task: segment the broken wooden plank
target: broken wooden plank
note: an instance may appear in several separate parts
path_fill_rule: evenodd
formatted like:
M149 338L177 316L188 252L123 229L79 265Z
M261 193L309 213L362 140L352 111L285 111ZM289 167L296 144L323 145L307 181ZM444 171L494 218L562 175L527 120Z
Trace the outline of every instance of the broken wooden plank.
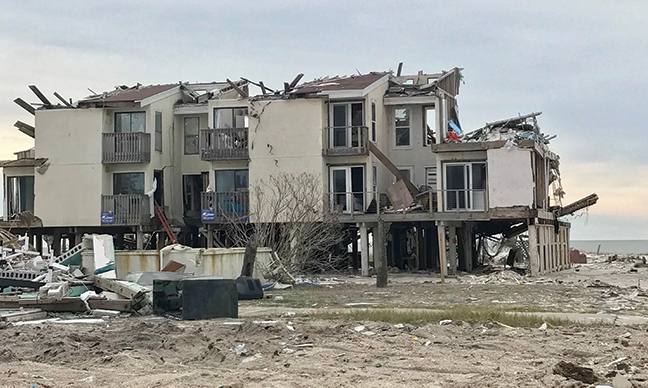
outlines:
M289 93L291 90L290 85L286 82L284 82L284 91L285 93Z
M126 312L131 312L133 304L131 300L129 299L107 300L109 299L88 299L87 302L90 309L94 310L99 309L108 310L112 310Z
M23 122L18 120L15 124L14 122L14 127L15 127L23 133L33 138L35 138L35 128L32 126Z
M243 98L247 98L248 97L248 93L247 93L239 87L229 79L226 79L226 81L232 88L236 90L239 95Z
M304 75L305 74L301 73L297 75L289 85L291 89L296 87L296 86L300 80L301 80Z
M52 105L51 103L35 85L29 85L29 87L36 96L42 101L45 106L49 106Z
M390 172L396 176L397 180L403 180L403 181L412 195L415 196L419 194L419 190L402 174L400 172L396 166L391 162L387 156L386 156L370 141L368 143L370 151L387 167Z
M22 99L20 98L16 98L14 101L14 102L33 115L35 115L35 109L33 106Z
M398 66L397 73L397 77L400 77L402 72L403 64L403 62L400 62Z
M55 97L56 97L65 105L69 107L72 107L71 103L67 102L62 96L55 91L54 93L53 93Z
M47 299L25 298L19 300L19 305L23 307L26 306L37 307L42 310L46 311L63 312L84 312L88 310L83 300L77 297L65 297L60 300Z
M27 321L32 320L42 319L47 316L47 312L40 309L27 309L25 310L18 310L0 311L0 321L9 322Z
M599 198L597 194L591 194L579 200L560 208L556 213L556 216L559 217L566 215L571 214L579 210L596 204Z
M268 91L272 93L274 93L274 90L264 85L263 81L260 81L257 83L248 79L241 77L241 80L256 86L262 89L262 93L266 95Z

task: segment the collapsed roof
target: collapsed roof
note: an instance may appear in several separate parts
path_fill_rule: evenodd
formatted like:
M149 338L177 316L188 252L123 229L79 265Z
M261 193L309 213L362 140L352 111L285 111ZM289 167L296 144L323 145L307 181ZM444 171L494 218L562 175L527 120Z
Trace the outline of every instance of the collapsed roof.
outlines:
M541 132L540 128L537 122L537 117L543 112L535 112L529 114L488 123L483 127L465 134L460 138L462 142L473 142L496 141L503 140L516 145L522 140L529 139L537 143L545 145L556 136L547 136Z

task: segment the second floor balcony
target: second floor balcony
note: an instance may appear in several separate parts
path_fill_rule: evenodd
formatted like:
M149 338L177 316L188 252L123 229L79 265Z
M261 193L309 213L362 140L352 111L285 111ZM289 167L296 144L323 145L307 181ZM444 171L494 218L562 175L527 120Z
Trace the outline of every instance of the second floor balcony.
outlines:
M101 216L101 223L105 225L126 226L132 226L145 225L150 222L150 199L147 195L133 194L124 194L120 195L102 195Z
M348 126L344 127L329 127L325 129L326 141L324 152L325 156L343 156L368 155L369 151L368 146L368 128L363 126Z
M102 163L108 164L119 163L149 163L151 158L151 137L149 133L139 132L112 132L102 134Z
M223 160L243 160L248 159L249 155L248 146L248 127L243 128L226 128L204 129L200 131L200 153L201 159L206 161Z

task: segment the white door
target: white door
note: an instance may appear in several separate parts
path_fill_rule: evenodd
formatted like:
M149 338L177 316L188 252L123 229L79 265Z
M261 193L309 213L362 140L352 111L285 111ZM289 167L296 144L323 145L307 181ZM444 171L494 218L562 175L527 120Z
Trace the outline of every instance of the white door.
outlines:
M351 212L351 208L355 212L364 212L365 195L364 184L364 168L361 166L346 166L342 167L330 167L331 210L335 212Z

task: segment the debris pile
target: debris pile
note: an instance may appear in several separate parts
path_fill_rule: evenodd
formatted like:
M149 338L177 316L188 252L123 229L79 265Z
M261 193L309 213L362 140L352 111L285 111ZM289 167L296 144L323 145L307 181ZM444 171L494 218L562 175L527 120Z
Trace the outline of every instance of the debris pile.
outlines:
M514 271L510 270L505 270L501 271L498 271L483 275L469 275L459 278L461 282L472 284L524 284L532 282L527 278Z
M45 318L47 313L70 312L102 317L120 315L122 312L144 314L151 311L151 289L134 282L116 279L112 236L104 235L85 235L81 244L70 249L61 256L42 255L29 246L27 237L17 237L3 230L1 236L4 246L2 252L0 276L0 321L10 322ZM84 257L83 252L93 253ZM21 244L19 249L17 243Z
M488 123L483 127L465 134L459 139L463 142L505 141L513 145L517 145L520 141L528 139L540 144L547 144L556 136L547 136L541 132L536 117L542 113L538 112L521 116Z

